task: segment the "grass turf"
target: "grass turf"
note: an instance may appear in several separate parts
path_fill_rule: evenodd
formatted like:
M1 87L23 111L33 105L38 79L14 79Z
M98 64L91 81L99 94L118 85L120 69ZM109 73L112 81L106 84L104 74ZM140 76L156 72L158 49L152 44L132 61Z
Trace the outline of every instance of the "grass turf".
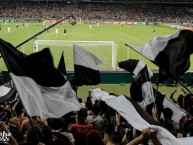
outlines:
M59 24L52 28L47 32L40 35L37 39L42 40L68 40L91 41L114 41L118 46L118 50L117 61L121 61L130 58L137 59L141 59L145 61L148 65L151 70L158 68L153 64L147 60L139 54L135 52L131 49L125 46L125 42L132 46L138 46L143 45L154 36L153 30L155 29L156 35L169 35L175 32L175 29L160 26L148 25L124 25L123 30L121 25L116 25L102 24L98 27L93 23L91 31L88 24L78 24L73 26L69 24ZM16 30L16 23L6 23L8 24L0 23L2 29L0 33L0 38L1 38L11 43L15 46L19 44L28 38L37 33L43 30L43 25L41 22L37 28L36 23L29 23L28 27L24 26L22 29L22 23L18 23L19 27ZM21 50L25 50L25 53L29 54L33 52L34 50L33 40L32 40L20 48ZM67 29L67 36L64 36L63 31L64 27L68 28ZM59 33L56 37L55 29L57 26L59 29ZM12 27L10 33L7 32L7 28L8 26ZM1 67L0 69L6 69L5 67ZM50 25L52 24L48 24L48 26ZM57 56L60 57L60 55Z
M78 97L82 98L83 100L84 101L85 101L87 96L88 96L88 91L96 88L100 88L110 93L114 93L118 95L123 95L130 96L130 84L125 84L124 86L119 84L100 84L96 86L87 86L79 87L78 90L78 94L77 92ZM175 85L171 86L159 85L158 87L158 91L165 94L168 98L173 93L176 88L177 90L177 92L173 95L174 99L177 99L180 94L184 95L184 91L183 93L182 88L187 92L181 85L173 86ZM155 84L151 85L156 89L157 86ZM192 92L192 88L189 87L189 88Z
M97 41L113 41L118 44L118 48L117 62L120 61L125 60L129 58L136 59L141 59L145 61L151 70L157 70L158 68L148 60L142 56L131 49L125 46L125 42L132 46L138 46L143 45L154 36L153 30L155 30L156 35L170 35L176 31L175 29L160 26L148 25L124 25L123 29L120 25L100 24L98 28L94 23L92 27L91 31L88 24L77 24L73 26L69 24L59 24L46 32L37 37L38 40L62 40ZM39 23L39 26L37 28L37 23L29 23L28 27L22 27L22 23L11 23L3 24L5 23L0 23L1 26L0 37L5 40L16 46L26 40L26 39L39 32L44 28L42 23ZM129 96L129 83L124 86L120 86L119 84L115 85L109 84L110 85L101 84L97 86L88 86L80 87L78 92L78 96L81 96L85 101L85 98L88 94L88 90L98 87L102 88L107 91L115 93L119 95L124 94ZM34 49L33 40L23 45L25 46L20 47L20 50L28 54L33 53ZM160 91L164 93L169 96L175 87L160 86ZM6 70L6 68L0 59L0 70ZM63 31L65 26L67 30L67 34L65 37ZM57 26L59 29L59 33L57 36L55 30ZM11 30L9 34L7 31L8 26L10 26ZM60 55L58 55L56 60L59 60ZM189 70L193 70L193 66L191 66ZM52 24L47 23L48 27ZM16 24L20 25L16 28ZM179 90L182 86L178 86ZM99 51L104 51L102 50L99 49ZM57 62L54 63L57 64Z

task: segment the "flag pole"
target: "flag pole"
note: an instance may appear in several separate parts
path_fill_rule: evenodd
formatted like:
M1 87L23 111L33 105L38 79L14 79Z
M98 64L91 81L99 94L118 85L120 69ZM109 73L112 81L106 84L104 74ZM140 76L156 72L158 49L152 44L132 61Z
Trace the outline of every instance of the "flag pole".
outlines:
M26 43L35 38L46 31L47 31L58 24L67 19L72 18L74 21L70 23L73 25L76 23L76 20L74 16L72 14L71 16L67 16L61 19L57 22L48 27L49 28L44 29L41 31L32 36L21 43L16 46L15 48L19 48Z
M28 113L26 108L21 98L20 100L21 102L26 111L27 115L28 118L33 130L34 130L35 135L38 141L39 143L40 141L40 140L36 131L32 122L31 118ZM8 68L9 68L9 67L8 63L6 59L4 59L6 57L3 57L3 59L5 63ZM10 76L13 81L14 84L14 80L11 74ZM19 95L19 99L20 97L20 93L21 92L17 91ZM15 86L16 90L18 90L16 84ZM3 55L2 52L1 54ZM2 56L1 55L1 57L2 57Z
M179 85L182 85L192 96L193 94L181 81L175 77L173 75L169 74L171 77L179 83L181 84ZM136 52L143 56L144 57L149 60L148 58L141 54L137 51L131 46L129 44L125 43L126 46L131 48L132 49ZM153 63L152 60L151 62ZM156 65L156 64L155 63L155 65ZM161 67L160 66L160 68L161 68Z
M74 16L72 14L71 16L67 16L64 18L63 18L57 22L53 24L47 28L39 32L27 39L21 43L19 44L15 47L16 49L19 48L26 43L35 38L41 34L55 26L63 21L67 19L71 18L74 20L70 23L73 25L76 24L76 20ZM22 100L23 99L20 99L22 104L24 107L26 111L27 115L28 118L32 127L32 129L33 129L36 136L39 142L40 142L40 140L37 133L35 129L32 121L30 115L29 115L25 106ZM4 61L7 67L9 67L8 63L7 62L5 58ZM14 79L12 77L11 75L11 77L14 83ZM19 95L20 97L20 94L18 90ZM17 90L17 86L15 86L16 88ZM2 56L1 54L0 59Z
M178 108L184 112L192 118L193 118L193 116L190 114L185 110L177 105L171 100L168 98L164 96L167 100L173 104Z
M158 84L156 84L156 92L154 98L155 98L154 105L157 111L157 109L156 101L158 90ZM158 111L156 114L157 118L158 123L159 121Z
M21 98L20 100L23 106L26 111L27 115L28 118L32 128L38 141L39 143L40 141L40 140L38 136L37 131L35 129L31 118L27 111L27 110ZM13 81L14 83L14 80L11 75L10 75ZM18 91L17 91L19 95L20 96L20 92ZM15 84L15 86L17 90L17 86ZM20 98L21 97L19 97L19 98Z
M21 98L20 100L21 102L26 111L27 115L28 118L32 127L32 129L33 129L38 140L40 143L40 140L35 129L30 116L29 115L25 106ZM3 59L7 67L9 67L8 62L7 64L6 58L5 60L3 56ZM14 84L14 78L13 80L12 75L10 75L10 76L13 81ZM19 95L19 99L20 97L20 93L21 92L17 91ZM16 90L17 90L17 86L15 85ZM3 54L2 53L2 55L3 55Z

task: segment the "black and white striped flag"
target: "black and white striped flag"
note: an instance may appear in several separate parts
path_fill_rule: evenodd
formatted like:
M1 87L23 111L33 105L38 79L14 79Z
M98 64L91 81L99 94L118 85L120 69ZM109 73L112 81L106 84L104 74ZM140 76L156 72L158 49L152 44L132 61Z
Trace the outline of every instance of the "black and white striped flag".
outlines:
M21 99L27 111L30 116L39 116L43 119L52 118L59 118L68 113L72 111L79 111L80 107L79 103L76 97L76 93L72 89L70 83L65 79L61 72L58 71L54 66L52 57L49 49L46 48L39 52L28 55L28 56L22 53L9 43L4 41L0 38L0 51L2 55L8 69Z
M75 84L76 86L89 85L95 85L99 84L101 80L100 77L100 73L99 71L100 67L102 64L101 60L100 60L93 54L79 46L74 44L73 46L74 54L74 62L75 80Z
M190 65L190 56L193 52L193 32L189 30L180 30L170 36L156 36L154 37L143 46L139 47L133 47L133 49L157 65L157 66L161 68L167 73L178 79L189 69Z
M130 59L122 62L119 62L119 67L124 69L128 71L134 75L134 81L131 85L130 91L131 95L131 97L135 100L139 102L142 101L142 106L145 106L150 104L155 101L154 96L153 90L152 87L151 80L150 80L153 74L147 67L145 63L141 60Z

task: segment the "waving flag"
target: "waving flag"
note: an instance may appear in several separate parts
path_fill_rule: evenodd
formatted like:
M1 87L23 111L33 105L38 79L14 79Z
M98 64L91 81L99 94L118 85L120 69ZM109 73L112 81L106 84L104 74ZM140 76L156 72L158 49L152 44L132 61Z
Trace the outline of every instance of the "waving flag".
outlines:
M17 91L16 91L15 87L11 88L3 86L1 86L0 89L0 103L2 103L6 102L15 97L16 97L16 95Z
M79 86L84 85L96 85L100 83L100 73L99 71L100 67L102 64L101 60L100 60L94 55L81 47L77 45L73 45L74 55L74 62L75 80L75 85Z
M149 128L157 132L157 137L161 144L166 145L192 145L193 143L193 137L185 138L181 139L177 139L174 135L171 134L172 130L167 130L159 123L152 119L152 117L147 114L139 105L139 104L134 101L131 99L123 95L119 96L108 95L108 93L105 94L106 93L101 92L100 94L104 94L99 98L102 100L109 106L115 110L123 117L136 129L141 131L141 130L145 128ZM98 95L99 93L98 89L97 92Z
M49 49L47 48L39 52L27 56L15 48L10 44L6 42L1 39L0 42L0 51L7 66L15 85L21 99L27 111L30 116L39 116L44 119L52 117L57 118L61 117L67 113L80 109L80 107L76 97L76 93L72 89L70 84L66 81L64 77L54 66L52 57Z
M140 60L130 59L126 61L124 61L119 63L119 67L124 69L128 71L133 74L135 79L131 86L130 90L131 96L134 100L139 101L139 102L143 100L142 105L145 106L150 104L155 101L152 87L150 78L151 78L153 74L152 73L147 67L145 63L142 61ZM143 99L140 99L141 98Z
M64 58L64 53L63 51L58 65L58 69L62 74L66 76L66 68Z
M156 36L154 37L148 42L143 46L139 47L135 47L132 49L134 49L141 54L161 68L166 72L174 77L179 79L189 68L190 66L190 56L193 52L193 32L189 30L180 30L182 31L177 31L177 32L170 36Z

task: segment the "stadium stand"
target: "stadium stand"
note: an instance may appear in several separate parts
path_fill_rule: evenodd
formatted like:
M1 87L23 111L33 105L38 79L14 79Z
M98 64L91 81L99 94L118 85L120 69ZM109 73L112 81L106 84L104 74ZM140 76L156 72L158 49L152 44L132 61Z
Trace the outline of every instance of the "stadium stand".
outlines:
M172 23L176 22L177 23L192 23L192 19L193 15L190 10L192 5L188 5L184 4L182 5L174 4L176 5L160 4L156 4L134 3L123 3L119 4L113 3L68 3L54 2L56 3L51 2L47 3L48 2L28 2L18 1L14 3L6 2L2 2L0 5L0 17L4 18L9 17L16 19L25 18L38 18L36 19L51 18L59 19L66 15L73 15L78 18L80 18L84 21L89 20L112 20L136 22L136 21L147 22L155 22Z
M70 112L59 119L51 118L44 120L38 116L34 116L29 120L24 108L18 99L0 104L0 139L4 137L8 140L0 140L0 143L6 144L17 145L61 145L65 144L76 145L125 145L135 145L139 144L144 145L152 144L157 145L162 145L157 137L155 132L147 128L143 128L141 132L132 127L118 112L106 104L104 101L98 100L92 101L94 96L89 90L89 95L87 98L86 105L82 105L83 108L78 112ZM0 0L0 18L14 18L15 20L29 18L42 19L47 18L59 19L65 15L73 15L85 21L91 20L116 21L127 21L134 22L138 21L145 22L180 23L193 23L193 13L191 13L192 4L188 6L186 2L182 5L176 4L168 5L171 2L180 3L184 0L167 1L166 5L165 0L139 0L135 3L128 3L130 2L134 2L134 0L121 0L122 3L116 3L118 0L110 0L114 3L70 3L58 2L26 1L15 1L13 2ZM184 93L179 95L176 101L173 96L177 91L175 89L170 98L173 105L182 107L181 112L186 113L177 121L172 118L175 112L168 108L166 109L160 108L164 116L158 116L158 110L151 106L149 109L151 110L149 116L150 120L161 126L164 126L175 135L176 138L188 137L193 136L193 97L182 90ZM140 107L137 102L135 108ZM34 126L32 128L30 122L32 122ZM84 140L84 144L80 144L82 140ZM192 2L192 0L185 0L188 2ZM140 111L145 114L145 110ZM162 120L159 124L158 120ZM166 140L171 138L167 137ZM77 140L77 134L79 135Z

